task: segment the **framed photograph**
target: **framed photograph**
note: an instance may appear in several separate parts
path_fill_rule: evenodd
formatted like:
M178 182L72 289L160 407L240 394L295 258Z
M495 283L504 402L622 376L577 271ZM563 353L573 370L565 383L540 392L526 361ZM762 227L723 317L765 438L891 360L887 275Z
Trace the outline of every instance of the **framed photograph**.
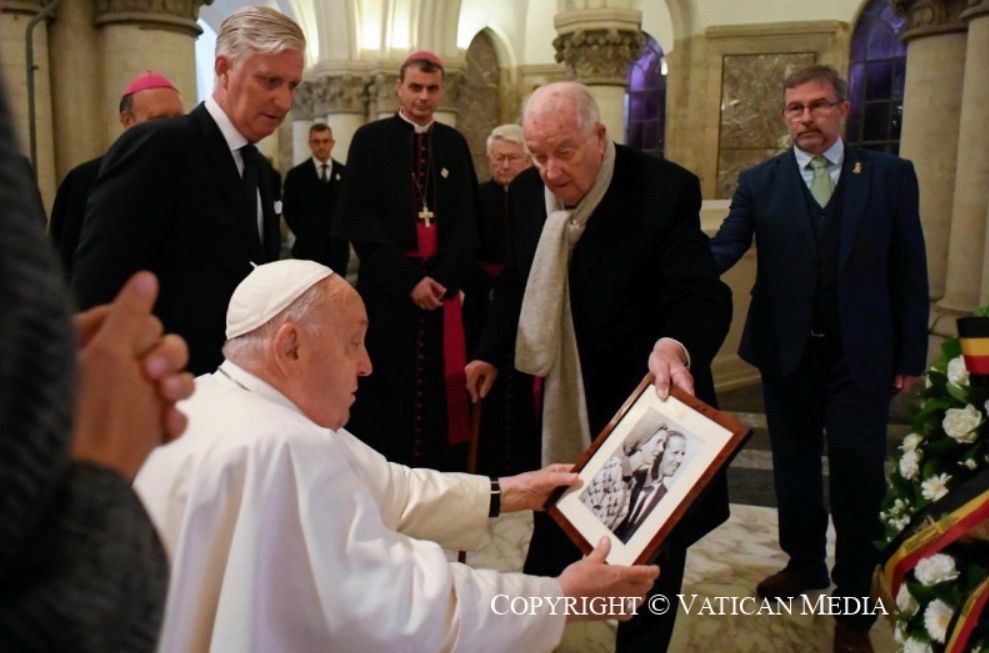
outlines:
M751 434L749 427L674 387L667 401L661 401L652 388L653 376L648 374L611 421L575 464L582 483L553 495L547 505L548 512L583 551L588 554L601 536L608 536L613 544L607 562L614 564L645 564L713 477L725 466Z

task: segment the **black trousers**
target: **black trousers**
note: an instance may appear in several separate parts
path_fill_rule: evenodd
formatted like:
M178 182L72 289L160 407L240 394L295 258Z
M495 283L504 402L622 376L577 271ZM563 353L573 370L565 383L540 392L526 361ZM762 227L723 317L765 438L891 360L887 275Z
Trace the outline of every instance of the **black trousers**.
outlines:
M619 624L616 643L616 653L661 653L667 650L672 635L679 603L676 595L681 591L687 548L677 545L674 537L661 550L656 562L660 567L660 575L648 596L659 594L666 596L671 607L664 615L654 615L647 609L648 599L639 609L637 615L630 620ZM527 574L557 577L565 567L581 558L582 554L569 538L545 512L535 512L534 517L534 531L523 570Z
M826 574L825 543L828 515L823 496L822 449L826 439L828 452L830 507L836 533L835 565L830 575L836 586L833 596L869 597L872 573L880 555L873 542L881 537L880 505L885 492L884 460L890 388L863 388L852 381L840 347L827 338L810 338L803 357L793 374L779 378L763 377L763 391L773 456L775 489L778 503L780 547L790 556L788 568L821 575ZM845 615L837 619L868 627L876 617Z

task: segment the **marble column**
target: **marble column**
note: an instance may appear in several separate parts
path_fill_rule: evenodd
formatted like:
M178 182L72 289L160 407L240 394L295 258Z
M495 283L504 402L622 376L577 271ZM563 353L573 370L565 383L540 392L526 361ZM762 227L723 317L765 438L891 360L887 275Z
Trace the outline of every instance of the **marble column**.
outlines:
M892 7L907 18L907 29L902 36L907 48L907 66L904 91L903 120L900 143L900 156L914 161L920 185L920 210L924 228L932 299L942 298L946 294L951 208L954 192L966 38L965 25L959 18L961 7L959 0L892 0Z
M179 90L187 109L191 109L197 100L194 41L201 31L196 22L200 7L211 4L212 0L93 0L95 7L94 21L101 32L103 83L103 106L101 114L109 141L115 139L122 130L118 117L118 106L121 93L130 80L140 73L150 69L165 75Z
M312 100L313 114L324 120L333 131L335 145L332 154L333 158L345 163L352 138L357 129L365 123L368 99L367 82L361 74L341 74L339 75L324 75L315 80Z
M636 9L621 7L595 7L562 11L553 18L558 35L553 41L557 62L565 64L570 77L587 85L600 106L602 122L606 125L610 137L617 142L624 142L624 100L629 66L640 56L643 38L640 28L641 12Z
M295 89L293 97L293 107L289 117L291 121L291 147L288 157L281 160L281 169L285 172L301 162L311 154L308 144L308 130L314 121L313 108L313 98L315 91L315 82L311 80L305 80Z
M8 0L0 10L0 73L4 82L8 104L11 112L16 134L25 156L30 156L30 128L29 91L27 69L27 27L33 18L42 11L41 0ZM48 34L49 20L42 20L35 24L32 34L32 47L34 67L33 84L35 148L35 167L38 183L46 209L50 211L56 187L54 161Z
M107 138L104 121L93 119L104 111L102 92L103 86L101 70L100 33L94 24L94 7L92 2L77 2L62 0L57 10L56 19L49 28L49 39L52 56L51 69L53 129L58 136L54 143L57 179L61 180L74 167L103 153L106 148Z
M949 246L946 293L940 304L945 309L968 312L985 303L989 289L986 283L989 267L986 262L986 218L989 205L989 132L985 129L989 122L989 10L989 0L967 0L968 7L959 17L968 23L957 157Z

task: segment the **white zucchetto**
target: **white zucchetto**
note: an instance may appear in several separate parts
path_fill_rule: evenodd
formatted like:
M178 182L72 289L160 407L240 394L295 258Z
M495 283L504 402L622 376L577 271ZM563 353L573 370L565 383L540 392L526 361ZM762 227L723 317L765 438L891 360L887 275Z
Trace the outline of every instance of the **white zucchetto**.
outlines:
M316 283L334 274L333 270L321 264L308 260L286 259L257 266L234 290L229 303L226 319L226 338L231 339L248 333L265 324L288 306Z

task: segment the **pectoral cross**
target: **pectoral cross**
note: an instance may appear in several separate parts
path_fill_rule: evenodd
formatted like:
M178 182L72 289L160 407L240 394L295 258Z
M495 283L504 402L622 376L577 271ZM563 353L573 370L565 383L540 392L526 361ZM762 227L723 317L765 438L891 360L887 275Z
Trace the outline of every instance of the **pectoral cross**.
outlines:
M434 217L434 213L428 209L427 205L424 203L421 211L418 212L418 218L424 221L426 227L430 227L430 222Z

